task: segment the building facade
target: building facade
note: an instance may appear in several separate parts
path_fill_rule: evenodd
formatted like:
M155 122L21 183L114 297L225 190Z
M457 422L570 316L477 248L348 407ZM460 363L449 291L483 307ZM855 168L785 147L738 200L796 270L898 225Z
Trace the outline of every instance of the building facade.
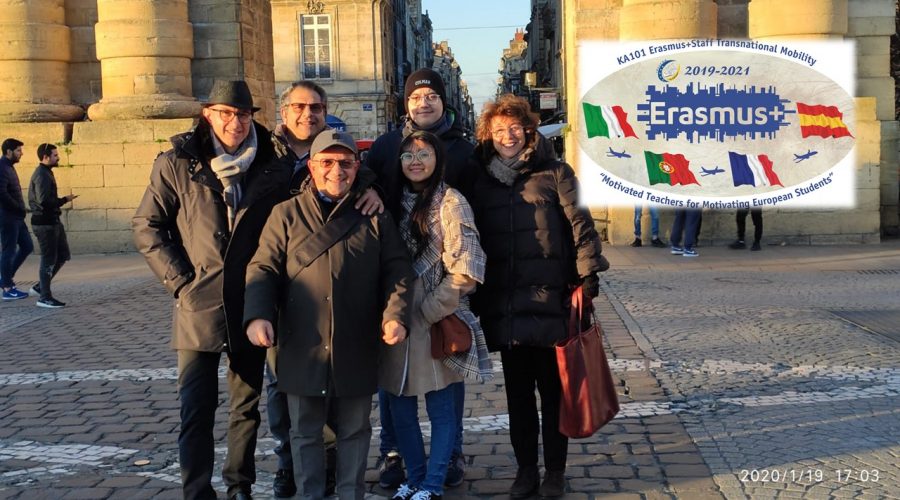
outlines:
M468 87L462 77L462 70L446 40L433 44L433 69L440 75L445 84L445 89L447 96L447 104L453 108L459 115L461 123L466 130L473 132L475 124L473 103L468 91Z
M499 66L499 73L497 94L511 93L517 95L528 96L527 84L533 82L525 82L525 76L529 67L526 53L527 47L524 30L516 29L514 36L510 41L509 47L504 49Z

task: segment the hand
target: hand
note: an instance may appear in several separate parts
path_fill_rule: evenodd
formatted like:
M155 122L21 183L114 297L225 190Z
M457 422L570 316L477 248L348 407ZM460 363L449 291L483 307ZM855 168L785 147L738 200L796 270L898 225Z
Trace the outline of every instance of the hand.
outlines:
M586 277L582 278L582 289L583 295L587 302L589 302L593 299L599 296L599 279L596 273L594 273Z
M360 210L362 214L367 216L376 213L384 213L384 204L374 189L370 187L366 189L363 195L359 198L354 206L356 209Z
M404 341L407 333L404 325L395 320L391 320L383 325L383 336L382 338L385 343L389 345L396 345Z
M70 194L65 197L68 203L72 201L80 195Z
M248 338L253 345L261 347L272 347L274 344L274 331L272 323L264 319L254 319L248 324L246 332Z

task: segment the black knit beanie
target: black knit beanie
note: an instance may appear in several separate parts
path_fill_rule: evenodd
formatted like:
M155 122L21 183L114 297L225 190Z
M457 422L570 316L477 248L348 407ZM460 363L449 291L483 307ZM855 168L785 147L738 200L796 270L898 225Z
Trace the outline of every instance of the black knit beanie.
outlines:
M422 68L412 73L406 80L404 89L405 97L407 103L410 95L417 89L424 87L430 88L441 97L442 103L446 103L445 87L441 77L438 73L431 69L427 68Z

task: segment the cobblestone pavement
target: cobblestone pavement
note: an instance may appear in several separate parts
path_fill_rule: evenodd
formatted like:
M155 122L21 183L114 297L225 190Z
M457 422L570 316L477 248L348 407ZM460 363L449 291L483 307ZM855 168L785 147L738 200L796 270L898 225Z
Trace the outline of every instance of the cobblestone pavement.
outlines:
M567 498L659 499L664 498L895 498L900 485L897 463L900 452L900 344L839 318L833 311L900 310L900 244L846 249L769 248L753 253L701 248L702 256L689 262L656 249L607 248L614 270L605 276L603 295L595 303L607 337L612 368L619 382L622 413L593 438L570 441ZM173 353L168 349L171 303L138 256L79 256L61 274L54 290L71 305L59 311L34 308L33 299L0 304L0 498L180 498L177 458L178 411ZM506 404L498 361L493 382L467 385L465 450L468 464L465 484L446 491L447 498L505 498L516 466L508 438ZM256 498L270 498L272 476L276 467L271 436L264 430L259 443ZM388 495L374 484L377 439L373 439L369 474L371 498ZM216 436L223 444L225 409L220 407ZM19 276L33 276L37 259L30 259ZM377 410L373 407L373 425L377 436ZM219 467L225 450L216 453Z

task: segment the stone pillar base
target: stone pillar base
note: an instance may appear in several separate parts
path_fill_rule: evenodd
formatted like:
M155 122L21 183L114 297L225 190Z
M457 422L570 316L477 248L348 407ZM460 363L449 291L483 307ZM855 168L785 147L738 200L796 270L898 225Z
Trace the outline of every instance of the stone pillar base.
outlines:
M128 98L122 97L111 99L102 99L100 103L92 105L88 108L88 117L93 121L112 120L192 118L199 116L202 104L195 99L173 94L164 94L162 95L145 95Z
M77 105L57 104L44 104L0 102L0 123L35 122L70 122L79 121L83 118L85 113L83 108Z

